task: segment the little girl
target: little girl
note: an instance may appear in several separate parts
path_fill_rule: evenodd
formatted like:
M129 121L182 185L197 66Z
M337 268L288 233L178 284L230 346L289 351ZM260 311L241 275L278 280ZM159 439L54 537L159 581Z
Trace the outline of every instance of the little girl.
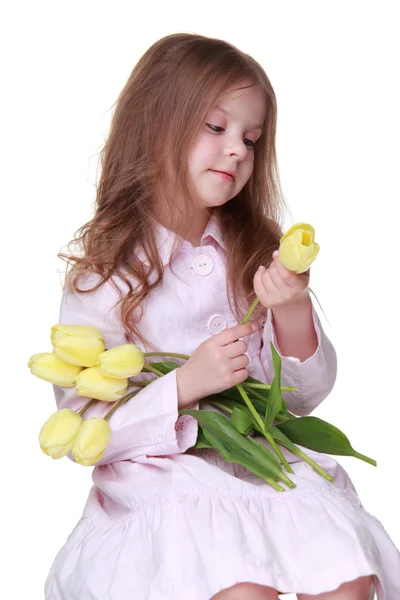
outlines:
M93 470L93 485L82 518L55 559L46 583L46 600L272 600L285 593L296 593L299 599L368 600L376 593L379 600L400 600L400 555L379 521L365 511L346 472L330 457L308 450L308 454L335 478L332 484L288 451L282 451L294 470L295 488L280 493L241 466L226 462L213 450L191 450L197 439L197 420L177 412L182 408L198 408L200 399L242 382L250 375L266 383L273 381L271 340L282 358L282 385L296 386L296 392L283 394L289 410L296 415L309 415L329 394L336 378L336 356L311 303L308 289L309 273L298 275L283 268L275 256L279 245L282 201L275 150L276 98L268 77L255 60L224 41L188 34L175 34L157 41L138 62L118 99L110 132L102 154L102 170L94 218L80 229L80 256L59 255L72 262L62 299L59 323L93 325L103 332L107 349L130 342L144 350L190 354L189 361L178 360L179 368L156 380L111 415L112 441ZM54 387L58 408L80 409L89 399L75 395L75 388ZM97 401L84 416L104 416L111 406ZM239 324L256 295L260 301L250 324Z

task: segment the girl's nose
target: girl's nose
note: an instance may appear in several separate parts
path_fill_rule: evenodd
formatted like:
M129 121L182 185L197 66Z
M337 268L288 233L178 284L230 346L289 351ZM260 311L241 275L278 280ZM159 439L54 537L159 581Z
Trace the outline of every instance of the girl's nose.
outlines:
M247 153L247 149L242 139L238 140L231 140L226 144L224 152L225 156L238 156L239 160L244 158Z

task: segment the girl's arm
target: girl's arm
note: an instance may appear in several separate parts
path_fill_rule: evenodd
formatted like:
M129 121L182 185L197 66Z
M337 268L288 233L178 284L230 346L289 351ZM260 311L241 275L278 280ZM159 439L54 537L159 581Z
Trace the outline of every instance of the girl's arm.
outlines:
M195 444L197 436L197 420L186 417L179 417L179 425L175 428L178 417L178 405L176 369L150 384L129 401L118 408L108 420L112 431L112 437L107 449L96 465L102 465L122 460L133 459L142 455L164 456L182 453ZM118 308L114 306L120 297L109 280L94 292L83 294L64 292L62 296L59 324L90 325L98 328L103 333L106 349L127 343ZM54 391L58 409L67 408L77 411L88 402L89 398L78 396L74 387L68 388L54 385ZM113 403L98 401L85 412L84 417L103 417L112 407ZM93 275L85 281L90 289L97 280ZM85 289L81 282L78 287ZM143 379L150 377L144 373Z
M337 372L337 361L335 349L323 330L320 321L309 297L307 303L302 301L292 307L268 309L266 322L262 334L262 346L260 356L267 380L270 384L274 376L272 357L270 346L271 341L281 357L281 384L287 386L296 386L296 392L284 392L283 397L290 412L299 416L309 415L330 393L335 383Z

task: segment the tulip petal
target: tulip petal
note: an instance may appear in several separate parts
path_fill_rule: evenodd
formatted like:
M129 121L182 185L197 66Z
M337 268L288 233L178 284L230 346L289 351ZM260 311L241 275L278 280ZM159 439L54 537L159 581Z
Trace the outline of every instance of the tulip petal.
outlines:
M101 331L97 328L92 326L77 325L73 325L55 324L51 329L51 343L56 342L60 339L66 336L79 337L92 337L104 342L103 335Z
M41 448L45 454L50 456L55 459L59 459L70 452L80 427L83 418L77 413L69 409L61 409L52 414L42 427L39 434L39 443Z
M303 273L307 270L315 259L319 251L319 245L314 241L315 231L311 225L304 223L298 223L290 228L281 238L279 250L279 261L285 268L298 274Z
M300 264L301 260L301 256L299 247L296 241L293 237L288 237L281 244L279 250L279 262L288 270L296 272Z
M304 223L297 223L288 229L288 231L281 237L280 242L281 244L284 239L285 239L294 233L299 230L301 230L305 231L309 233L311 237L311 244L314 240L315 234L315 230L310 224Z
M30 369L32 374L44 380L57 385L65 387L71 387L75 385L77 377L82 370L82 367L66 363L59 358L54 352L50 353L39 353L34 355L29 359L28 366Z
M110 441L112 433L109 423L105 419L93 417L85 420L82 423L72 449L72 453L76 462L84 466L90 466L96 463L104 453Z
M65 337L60 339L54 347L55 354L62 360L70 364L85 367L91 367L96 364L99 354L104 351L104 343L95 338L71 337Z
M104 376L101 373L99 367L90 367L92 368L85 369L78 375L76 383L76 391L78 395L104 401L113 402L122 398L126 393L128 385L128 378L112 378Z
M142 371L144 365L145 359L144 355L140 348L134 344L124 344L103 352L99 355L97 363L100 369L102 375L112 378L123 378L134 377Z

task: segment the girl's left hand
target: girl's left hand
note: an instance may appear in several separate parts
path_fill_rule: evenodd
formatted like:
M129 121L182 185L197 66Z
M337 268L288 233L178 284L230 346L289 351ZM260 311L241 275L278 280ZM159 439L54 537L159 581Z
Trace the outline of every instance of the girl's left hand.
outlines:
M278 256L278 251L273 252L273 260L268 269L264 267L256 272L253 280L254 290L261 304L266 308L271 308L288 304L301 295L304 295L304 291L308 288L310 275L308 270L304 273L300 274L288 270L280 264Z

